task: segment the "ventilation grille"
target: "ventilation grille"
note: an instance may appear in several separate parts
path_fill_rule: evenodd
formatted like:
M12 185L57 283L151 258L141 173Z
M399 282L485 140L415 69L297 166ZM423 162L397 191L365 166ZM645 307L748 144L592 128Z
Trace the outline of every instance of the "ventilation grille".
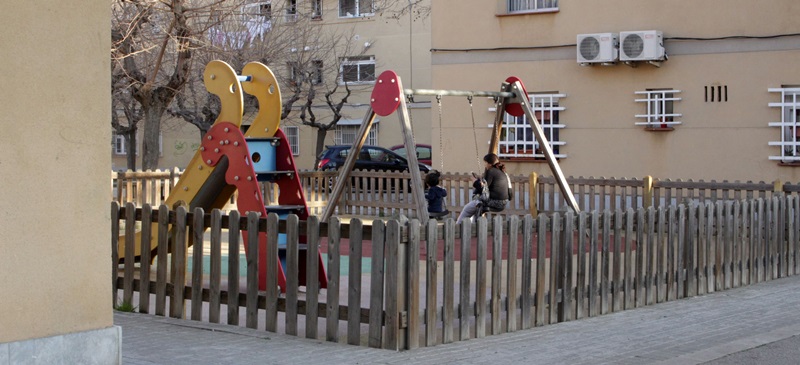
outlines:
M631 58L638 58L642 55L644 48L644 41L640 34L628 34L622 41L622 51L625 56Z
M596 60L600 53L600 43L596 37L586 37L581 40L579 47L579 51L582 57L587 60Z

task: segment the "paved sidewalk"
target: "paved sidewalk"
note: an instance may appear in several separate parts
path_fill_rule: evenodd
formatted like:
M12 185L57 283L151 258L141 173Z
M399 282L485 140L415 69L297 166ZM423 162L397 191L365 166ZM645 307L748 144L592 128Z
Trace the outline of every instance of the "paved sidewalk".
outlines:
M501 363L596 364L697 364L800 335L800 275L728 291L587 319L428 348L399 352L366 348L306 339L237 327L166 318L142 314L114 312L115 324L122 327L122 355L124 364L294 364L302 363L351 364L493 364Z

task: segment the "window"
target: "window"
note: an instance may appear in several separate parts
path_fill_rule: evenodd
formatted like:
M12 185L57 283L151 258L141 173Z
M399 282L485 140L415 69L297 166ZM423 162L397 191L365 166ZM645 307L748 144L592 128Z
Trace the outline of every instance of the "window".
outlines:
M285 126L283 129L286 135L293 156L297 156L300 154L299 143L299 127L295 126Z
M125 137L124 135L114 133L112 142L113 154L118 155L127 155L127 151L128 149ZM159 156L163 156L163 135L159 132ZM141 146L141 138L138 133L136 136L136 142L137 146ZM141 147L136 149L136 155L138 156L140 152Z
M313 84L321 84L323 81L323 62L320 60L314 60L310 63L312 63L312 67L310 81Z
M296 62L291 62L287 64L287 66L289 73L289 80L294 85L307 81L315 85L323 83L323 62L319 60L314 60L310 62L309 69L305 70Z
M297 19L297 0L286 0L285 17L285 21L290 22L295 22Z
M681 124L681 121L674 119L683 115L674 112L674 102L682 100L674 95L681 92L680 90L666 89L648 89L645 91L638 91L634 94L641 95L645 95L645 98L638 98L634 100L637 102L642 102L646 104L646 114L638 114L634 117L641 118L645 121L635 123L635 125L645 126L647 130L673 130L672 126Z
M769 107L773 107L780 108L780 121L776 122L770 122L768 126L780 128L780 139L777 141L770 141L769 146L780 146L780 155L769 156L769 160L777 160L787 163L791 163L795 164L800 163L800 125L797 124L800 122L800 86L785 86L781 88L774 88L768 89L769 92L780 93L780 102L769 103Z
M534 136L533 130L525 116L516 117L506 114L504 124L502 125L498 156L502 158L524 158L543 159L544 154ZM560 113L564 108L559 106L559 100L567 95L554 93L536 93L529 95L534 114L540 124L556 158L565 158L566 154L559 154L559 147L565 145L565 142L559 140L559 130L566 126L559 123Z
M360 129L360 125L338 125L335 130L334 143L338 145L351 145L354 143ZM365 144L368 145L378 145L378 124L374 122L369 132Z
M374 56L358 56L354 57L349 57L341 59L340 74L340 83L372 83L376 80L375 69L375 60Z
M322 19L322 0L312 0L311 4L312 8L312 14L311 12L312 19L313 19L317 20Z
M114 134L113 139L113 150L115 155L123 155L127 154L126 141L124 135L116 134Z
M265 21L271 19L272 15L271 3L261 3L257 5L259 10L258 14L263 17Z
M359 17L373 15L375 10L374 5L374 0L339 0L339 17Z
M508 13L518 13L541 12L558 10L558 0L507 0L507 7Z

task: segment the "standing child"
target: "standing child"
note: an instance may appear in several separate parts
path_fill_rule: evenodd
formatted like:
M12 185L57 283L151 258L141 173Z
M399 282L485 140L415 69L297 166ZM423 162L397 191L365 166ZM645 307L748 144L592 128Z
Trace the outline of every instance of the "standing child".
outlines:
M428 205L428 211L431 217L439 217L445 215L450 212L445 209L444 199L447 195L447 191L439 186L440 172L433 170L426 175L425 182L426 188L425 195Z

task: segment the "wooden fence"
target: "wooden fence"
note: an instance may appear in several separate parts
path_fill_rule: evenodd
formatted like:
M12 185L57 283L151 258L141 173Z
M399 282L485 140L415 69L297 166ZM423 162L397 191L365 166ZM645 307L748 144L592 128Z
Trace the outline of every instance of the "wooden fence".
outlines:
M667 206L690 202L700 203L760 198L769 199L774 193L787 194L800 192L800 184L785 184L779 181L769 183L761 182L751 182L659 180L651 177L641 178L568 177L568 182L580 207L589 212L655 206ZM407 217L415 217L416 213L410 192L410 174L367 171L354 171L337 208L336 214L381 217L397 217L401 214ZM145 204L156 206L162 203L180 176L181 170L175 169L170 171L122 172L112 172L112 200L122 203L133 202L138 206ZM559 190L554 177L531 175L511 175L514 192L514 197L502 215L519 215L558 212L565 212L568 207ZM330 194L338 176L335 171L300 171L300 177L311 215L319 215L327 204ZM471 199L473 178L467 173L443 173L440 186L447 190L446 207L456 216ZM262 183L264 199L267 203L276 202L279 192L273 184Z
M343 225L337 217L322 223L314 217L300 223L294 215L281 222L276 215L239 217L235 210L228 215L216 210L208 214L199 209L189 213L182 207L172 212L162 205L156 213L147 205L138 209L131 203L122 208L112 202L112 237L116 237L123 221L127 252L116 253L117 241L112 242L114 303L119 303L118 290L122 290L122 302L137 304L140 312L239 325L316 339L392 349L408 349L476 338L599 315L694 296L798 274L800 270L800 198L777 193L769 199L762 198L656 206L599 211L515 216L496 215L458 226L450 219L421 227L417 221L377 220L368 225L357 219ZM256 282L258 255L277 258L279 236L285 234L287 282L286 294L278 292L275 267L268 272L267 290L259 293ZM314 280L302 289L297 280L299 250L305 248L312 259L318 251L326 253L328 288L320 289ZM158 222L158 230L143 223L142 237L157 235L159 242L155 267L133 263L134 228L137 221ZM257 252L257 231L267 231L267 253ZM307 265L306 277L317 278L317 265ZM298 245L298 236L306 234L306 247ZM247 254L240 261L241 245L248 246ZM151 262L148 249L140 262ZM248 236L239 241L241 230L247 230ZM187 247L187 237L192 237L193 246ZM227 275L222 274L223 263L227 263ZM182 242L168 247L168 242Z

